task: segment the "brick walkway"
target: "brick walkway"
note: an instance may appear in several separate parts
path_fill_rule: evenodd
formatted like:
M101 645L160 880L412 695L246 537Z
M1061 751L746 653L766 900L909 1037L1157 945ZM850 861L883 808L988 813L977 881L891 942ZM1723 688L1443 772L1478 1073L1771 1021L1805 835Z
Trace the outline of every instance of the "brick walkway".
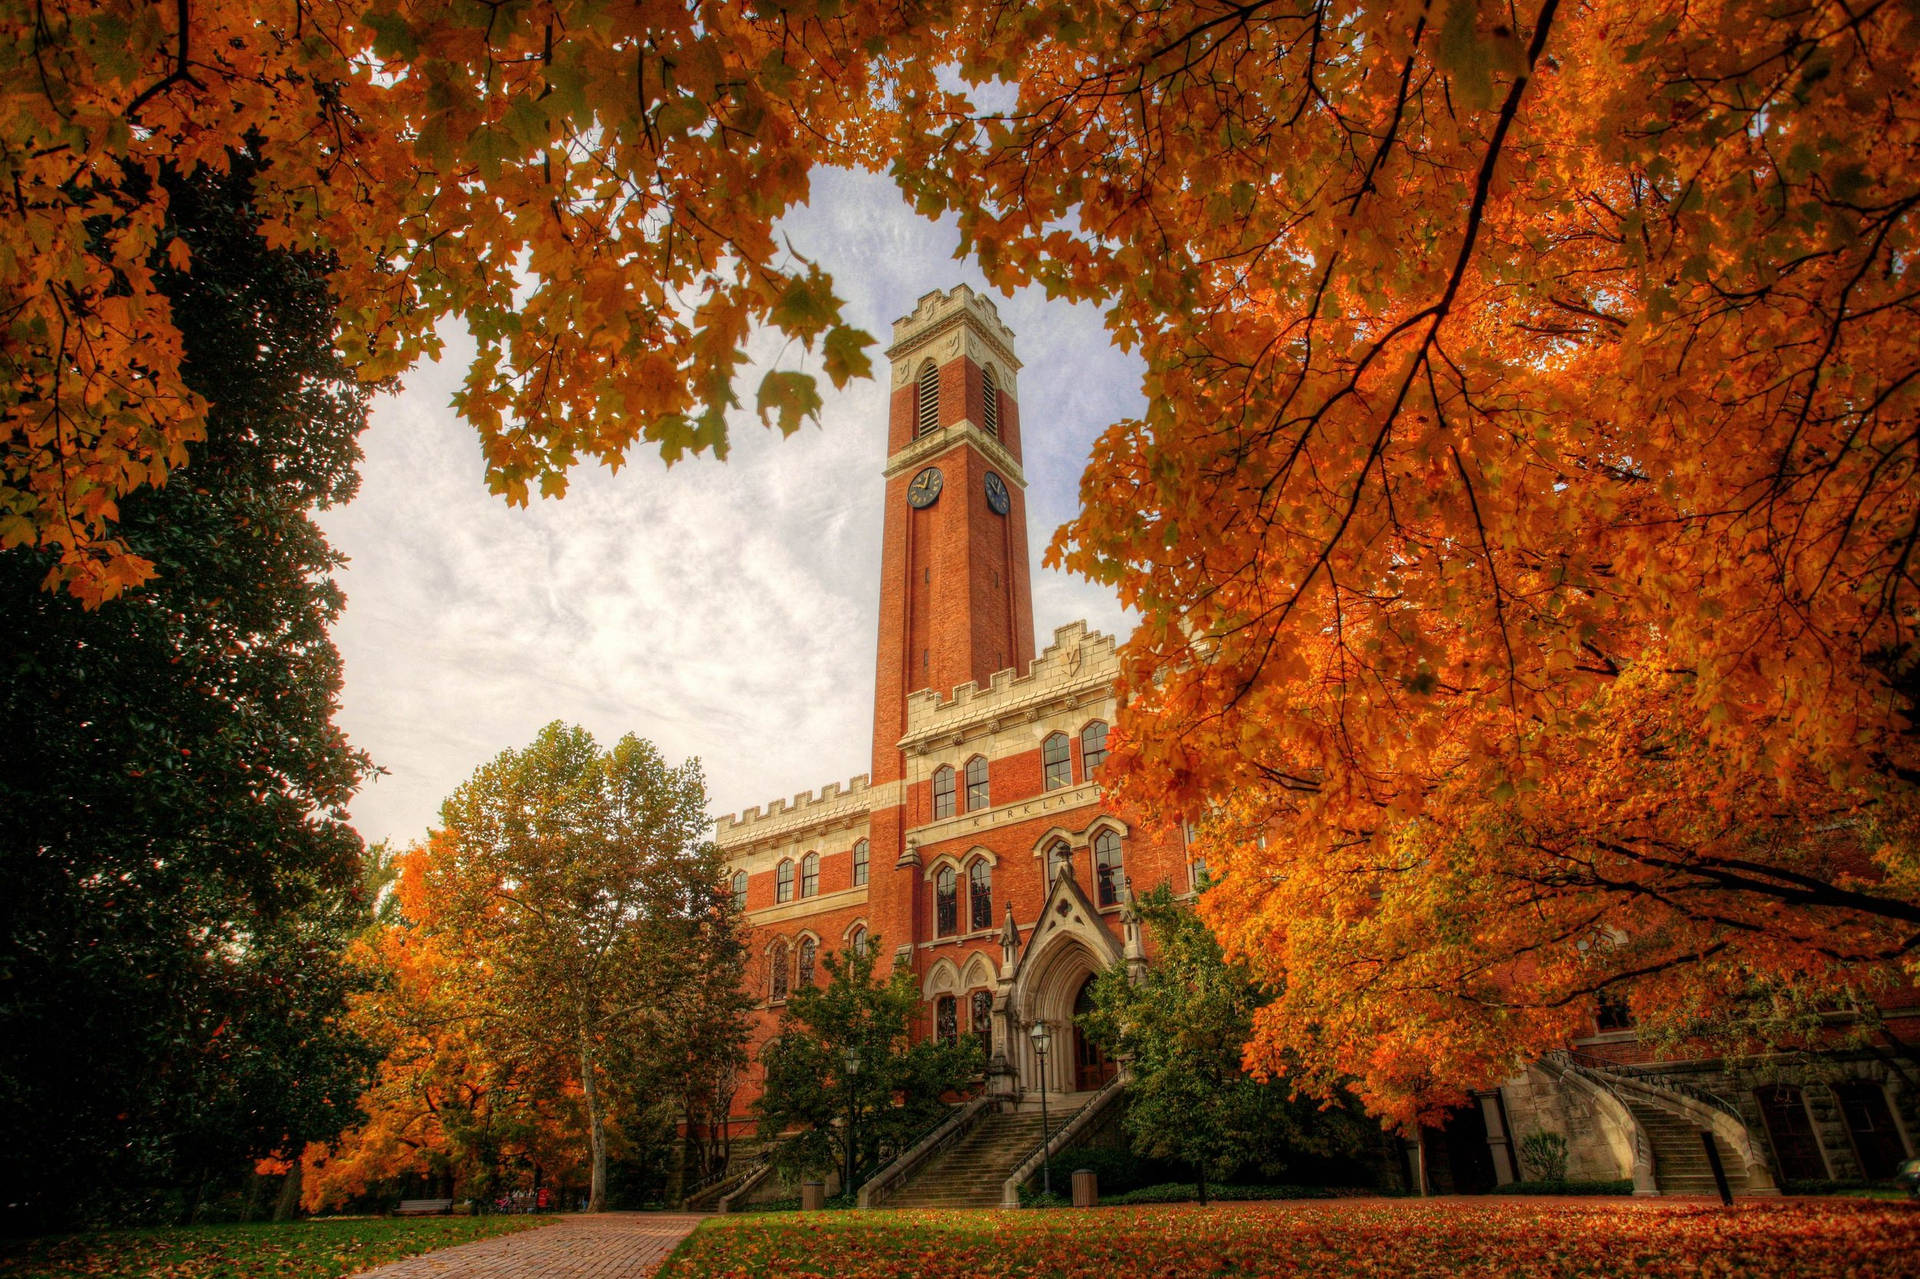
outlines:
M696 1214L608 1213L564 1217L554 1225L430 1252L365 1272L366 1279L464 1279L467 1275L486 1279L647 1279L702 1218Z

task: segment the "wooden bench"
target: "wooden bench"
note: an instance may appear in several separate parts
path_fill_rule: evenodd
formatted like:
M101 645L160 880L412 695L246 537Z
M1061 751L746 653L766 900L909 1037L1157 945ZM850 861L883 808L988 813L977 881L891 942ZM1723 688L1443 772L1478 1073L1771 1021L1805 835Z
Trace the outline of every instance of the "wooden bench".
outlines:
M401 1200L395 1215L405 1216L420 1215L445 1215L451 1213L454 1201L450 1198L442 1199L421 1199Z

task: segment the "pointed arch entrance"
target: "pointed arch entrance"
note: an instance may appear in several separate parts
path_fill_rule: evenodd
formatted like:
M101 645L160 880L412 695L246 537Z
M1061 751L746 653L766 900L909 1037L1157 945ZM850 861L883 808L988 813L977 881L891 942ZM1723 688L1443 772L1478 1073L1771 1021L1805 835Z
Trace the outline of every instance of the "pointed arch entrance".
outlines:
M1072 1081L1075 1091L1088 1091L1100 1088L1112 1079L1117 1070L1116 1066L1086 1032L1081 1023L1083 1016L1093 1010L1092 987L1097 979L1097 975L1088 975L1081 984L1073 1006L1072 1038L1074 1053Z

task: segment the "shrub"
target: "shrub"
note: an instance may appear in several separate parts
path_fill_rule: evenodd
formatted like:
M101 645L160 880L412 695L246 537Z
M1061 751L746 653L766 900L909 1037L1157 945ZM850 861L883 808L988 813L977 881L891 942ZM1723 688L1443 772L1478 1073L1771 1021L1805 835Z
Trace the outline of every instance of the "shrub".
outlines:
M1590 1180L1540 1179L1509 1183L1496 1188L1495 1193L1526 1195L1630 1195L1633 1191L1632 1179L1604 1180Z
M1562 1182L1566 1180L1568 1157L1568 1145L1565 1137L1557 1133L1536 1130L1522 1138L1519 1149L1524 1169L1533 1179L1543 1182Z

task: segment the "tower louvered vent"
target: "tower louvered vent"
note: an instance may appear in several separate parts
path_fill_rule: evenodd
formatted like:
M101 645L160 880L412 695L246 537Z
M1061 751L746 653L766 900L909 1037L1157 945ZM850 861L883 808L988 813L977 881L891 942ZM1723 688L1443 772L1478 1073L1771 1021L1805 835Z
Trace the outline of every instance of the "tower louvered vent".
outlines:
M938 425L939 376L936 366L929 362L922 366L918 382L918 407L917 434L924 435L934 430Z
M982 412L984 429L988 434L997 438L999 434L998 390L996 377L993 368L989 365L982 369L983 408Z

